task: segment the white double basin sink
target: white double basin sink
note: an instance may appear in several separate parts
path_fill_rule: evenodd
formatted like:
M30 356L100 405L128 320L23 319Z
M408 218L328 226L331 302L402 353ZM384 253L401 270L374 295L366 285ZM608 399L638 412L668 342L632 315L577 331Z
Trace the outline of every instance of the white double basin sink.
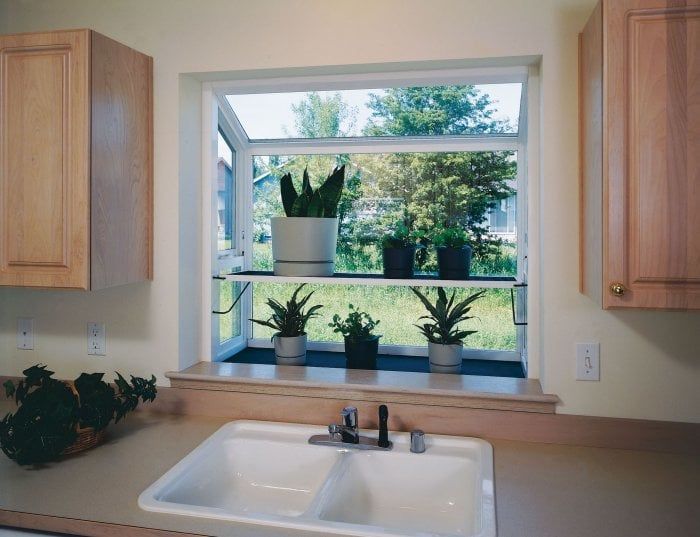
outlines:
M410 452L410 437L404 433L390 434L395 447L390 451L366 451L308 444L309 437L326 432L323 427L238 420L223 426L141 494L138 503L143 510L297 529L329 534L368 536L455 536L494 537L496 533L492 447L481 439L426 435L426 452L418 454Z

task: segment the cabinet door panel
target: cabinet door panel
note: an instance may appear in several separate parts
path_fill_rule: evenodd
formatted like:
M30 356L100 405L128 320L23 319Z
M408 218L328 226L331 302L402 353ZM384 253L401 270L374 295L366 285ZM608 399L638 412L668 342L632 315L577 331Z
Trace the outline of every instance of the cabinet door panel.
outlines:
M8 80L6 102L10 105L5 108L7 135L7 175L5 179L8 205L8 215L14 223L11 231L7 235L7 262L9 266L25 266L40 265L66 267L67 261L65 253L66 203L64 196L64 185L68 177L63 150L68 109L66 99L68 48L58 47L49 51L9 51L4 56Z
M658 7L659 1L638 0L634 9L629 1L611 4L608 32L610 60L608 66L608 114L610 125L608 167L608 232L606 248L607 259L605 283L621 282L627 289L623 296L615 296L606 291L604 303L609 307L630 307L684 309L700 309L700 6Z
M636 255L630 259L630 274L634 282L700 282L700 264L690 262L700 256L700 237L696 214L700 205L700 193L697 187L697 163L694 169L692 162L700 151L700 137L691 135L692 123L700 121L700 115L692 110L699 105L697 90L692 87L693 80L697 84L700 71L700 55L689 49L700 33L700 12L692 16L683 14L669 15L664 14L634 17L630 19L629 146L630 214L630 246Z
M87 287L88 266L86 252L88 233L88 154L87 32L56 32L56 33L0 37L0 284L54 287Z

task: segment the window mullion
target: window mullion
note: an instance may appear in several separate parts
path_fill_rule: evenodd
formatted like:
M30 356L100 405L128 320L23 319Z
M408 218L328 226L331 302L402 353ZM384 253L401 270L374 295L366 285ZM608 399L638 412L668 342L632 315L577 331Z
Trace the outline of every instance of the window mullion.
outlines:
M251 154L255 156L264 156L286 154L336 154L359 153L444 152L512 151L517 151L519 144L517 137L472 137L468 138L434 137L429 139L421 138L375 138L296 140L282 140L270 142L251 142L250 147Z

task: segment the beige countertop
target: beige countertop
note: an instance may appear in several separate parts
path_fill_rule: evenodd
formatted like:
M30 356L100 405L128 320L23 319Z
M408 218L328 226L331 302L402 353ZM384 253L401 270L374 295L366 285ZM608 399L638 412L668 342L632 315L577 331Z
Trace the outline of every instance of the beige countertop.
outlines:
M700 535L700 460L695 456L634 451L548 445L494 440L498 536L503 537L660 537ZM235 536L319 536L304 532L146 512L137 507L137 497L142 491L225 422L221 419L153 414L138 412L110 430L108 441L98 448L37 469L22 468L0 454L0 509L20 512L209 535Z

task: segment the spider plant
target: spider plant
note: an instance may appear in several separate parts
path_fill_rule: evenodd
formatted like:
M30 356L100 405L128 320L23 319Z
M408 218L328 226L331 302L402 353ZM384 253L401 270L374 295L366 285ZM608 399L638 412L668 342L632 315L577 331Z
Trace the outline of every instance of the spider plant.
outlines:
M309 307L305 312L304 308L315 291L309 293L301 299L298 298L299 293L306 284L301 284L294 292L289 300L284 304L272 298L268 298L266 303L272 311L272 315L266 320L249 319L254 323L271 328L276 331L272 337L296 337L305 335L305 329L306 325L311 318L318 316L317 311L324 306L316 305Z
M412 287L413 292L422 302L429 314L420 317L419 321L424 319L428 322L414 325L419 329L429 342L437 344L448 345L461 344L466 337L477 332L476 330L461 330L458 325L462 322L472 318L469 314L472 303L484 295L485 291L474 293L461 302L455 302L456 289L448 300L445 290L441 287L437 287L438 298L434 305L424 294Z

